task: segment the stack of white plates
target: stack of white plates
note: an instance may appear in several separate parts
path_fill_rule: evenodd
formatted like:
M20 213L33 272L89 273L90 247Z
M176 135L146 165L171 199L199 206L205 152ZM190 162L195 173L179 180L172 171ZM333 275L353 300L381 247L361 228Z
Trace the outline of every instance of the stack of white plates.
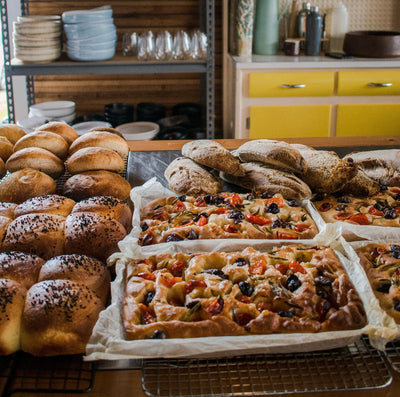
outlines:
M109 5L88 10L82 10L63 12L62 19L64 23L64 29L67 40L67 54L70 59L77 61L97 61L106 60L112 58L115 54L117 35L116 28L113 22L112 13L112 9Z
M34 118L45 119L49 121L63 121L67 123L71 123L75 118L75 102L69 101L52 101L50 102L44 102L37 104L31 105L29 108L29 118Z
M37 63L54 61L60 57L61 53L61 36L62 32L61 17L57 15L38 15L34 16L22 16L18 17L17 21L13 22L13 32L14 56L24 62Z

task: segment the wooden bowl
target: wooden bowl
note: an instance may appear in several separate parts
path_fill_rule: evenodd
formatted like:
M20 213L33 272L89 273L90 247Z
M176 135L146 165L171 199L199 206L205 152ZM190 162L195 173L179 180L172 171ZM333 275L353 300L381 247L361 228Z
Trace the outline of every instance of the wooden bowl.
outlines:
M377 58L400 57L400 32L388 31L353 31L346 33L344 41L343 49L346 54L358 57Z

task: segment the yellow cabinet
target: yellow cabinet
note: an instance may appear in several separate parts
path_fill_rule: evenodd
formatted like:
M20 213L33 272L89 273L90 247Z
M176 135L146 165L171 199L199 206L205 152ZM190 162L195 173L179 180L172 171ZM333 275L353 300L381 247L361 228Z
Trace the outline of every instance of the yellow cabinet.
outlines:
M258 97L281 97L328 96L332 95L334 90L334 72L295 72L297 73L284 72L260 73L249 73L249 97L257 98Z
M284 106L250 106L250 119L249 138L253 139L264 138L285 138L308 137L320 137L329 136L331 119L331 105L300 105Z
M339 104L337 110L337 117L336 136L360 136L383 135L400 135L400 103L394 103L382 104L375 103L371 104Z

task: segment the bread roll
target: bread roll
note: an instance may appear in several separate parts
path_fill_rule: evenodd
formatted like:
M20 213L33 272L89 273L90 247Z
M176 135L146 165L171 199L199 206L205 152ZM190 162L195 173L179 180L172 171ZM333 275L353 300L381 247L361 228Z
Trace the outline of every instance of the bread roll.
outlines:
M6 278L11 279L21 284L24 288L28 289L38 281L39 273L42 266L45 262L43 259L36 255L17 251L8 251L0 253L0 278Z
M63 196L58 195L54 194L55 195L45 195L31 198L20 204L16 207L14 212L16 217L27 214L32 213L44 213L58 215L65 217L70 214L75 204L75 201Z
M64 172L64 164L62 160L48 150L36 147L32 147L28 148L22 149L10 156L6 163L6 167L11 173L25 168L30 168L38 170L45 173L55 179L61 176Z
M0 355L8 355L20 350L20 336L21 320L24 306L26 291L20 284L13 280L7 279L0 279Z
M17 206L17 204L8 202L0 202L0 215L12 219L16 218L15 217L15 209Z
M90 212L71 213L66 219L65 226L65 253L80 253L95 257L105 262L110 255L118 251L118 242L124 238L127 233L123 225L114 219Z
M121 132L114 128L110 127L105 127L106 126L102 127L95 127L89 130L89 132L100 131L104 131L112 133L117 135L125 139L125 138Z
M37 131L26 135L19 140L17 142L14 146L14 153L22 149L30 147L37 147L48 150L58 157L63 160L67 157L69 144L67 142L62 136L49 131Z
M15 124L0 124L0 136L6 137L12 144L15 144L19 139L25 135L26 135L26 133L22 128Z
M118 221L124 226L126 230L130 229L132 222L132 212L128 204L122 200L115 197L109 196L94 196L76 203L71 213L80 212L94 212L104 216L112 218Z
M77 133L72 127L67 124L63 122L56 121L52 121L50 122L38 127L35 131L49 131L57 134L60 135L67 141L68 145L71 145L73 141L79 137Z
M25 168L8 175L0 184L0 201L3 201L17 203L21 203L32 197L55 193L57 188L56 182L48 175L40 171L29 168Z
M76 201L78 201L95 196L113 196L123 200L127 199L129 197L131 189L129 182L120 175L116 173L107 171L88 171L73 176L67 179L63 187L63 194L68 197Z
M14 220L9 224L8 229L3 241L3 251L20 251L34 254L46 259L62 254L64 250L64 232L65 218L61 216L48 214L27 214L19 217Z
M95 131L86 133L81 136L76 140L71 145L69 149L69 155L71 155L77 151L83 148L88 147L100 147L110 149L116 151L124 161L127 157L129 152L129 148L128 144L126 140L117 135L110 132L102 131Z
M72 175L88 171L103 170L111 171L117 173L122 173L125 168L125 162L115 151L110 149L97 147L86 147L77 151L68 158L66 162L67 171Z
M2 159L5 163L12 154L14 150L14 146L6 137L2 136L0 136L0 158L2 158Z
M46 280L33 285L29 290L26 297L21 324L21 346L22 350L35 356L47 356L85 353L85 348L100 312L104 307L99 297L85 285L68 280Z
M0 178L2 178L6 175L7 171L7 169L3 160L0 157Z
M110 288L110 273L105 263L104 263L99 260L89 256L80 254L72 254L68 255L62 255L49 259L41 268L38 281L62 279L83 283L97 294L105 305Z

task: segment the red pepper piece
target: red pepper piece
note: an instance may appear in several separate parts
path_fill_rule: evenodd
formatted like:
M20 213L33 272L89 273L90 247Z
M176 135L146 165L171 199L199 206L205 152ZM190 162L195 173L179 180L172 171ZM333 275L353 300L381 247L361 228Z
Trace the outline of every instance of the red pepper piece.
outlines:
M194 290L196 288L204 288L207 286L205 282L202 280L190 280L185 286L185 293L188 294Z
M285 264L281 263L277 263L273 266L283 275L286 275L289 269L289 266Z
M142 273L138 273L137 276L142 278L146 280L154 281L156 280L156 276L152 273L146 272L140 272Z
M360 225L369 225L370 223L369 219L368 218L365 214L356 214L347 219L349 220Z
M208 222L207 218L203 215L202 214L197 222L198 227L199 226L203 226L207 224Z
M306 271L300 263L294 260L290 263L289 268L293 273L299 272L303 274L304 274L308 273Z
M224 301L222 297L220 295L213 300L207 308L206 311L211 315L217 315L221 313L223 309L224 305Z
M251 214L246 214L245 219L246 217L246 220L253 224L256 224L262 226L268 224L269 224L273 221L271 219Z
M249 273L252 275L260 275L264 274L267 269L267 266L264 260L260 260L253 263L249 266Z

